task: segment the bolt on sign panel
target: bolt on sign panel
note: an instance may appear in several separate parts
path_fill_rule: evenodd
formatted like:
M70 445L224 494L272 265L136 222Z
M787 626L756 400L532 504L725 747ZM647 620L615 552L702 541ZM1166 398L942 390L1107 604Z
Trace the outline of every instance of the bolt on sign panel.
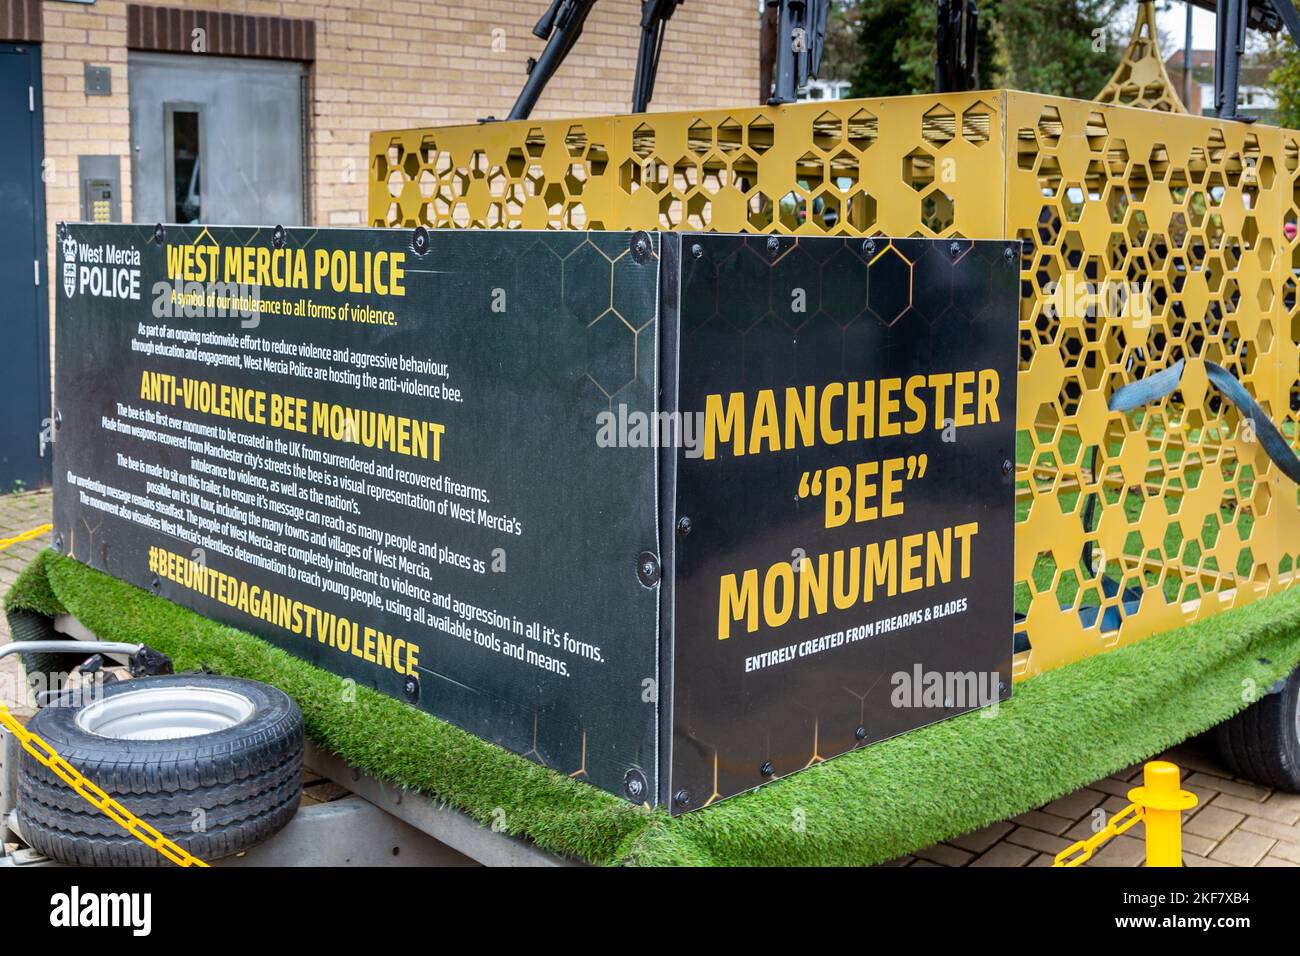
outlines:
M1017 252L1004 242L769 237L602 232L327 230L64 225L59 236L55 546L91 566L262 638L340 676L423 709L542 764L637 802L690 810L845 751L1005 697L1010 687Z
M703 411L702 442L677 457L676 502L679 531L675 549L673 738L671 787L674 809L689 809L947 716L994 703L1010 695L1014 486L1015 339L1018 243L707 235L683 236L678 396L680 409Z
M655 710L643 687L656 676L656 594L637 579L636 555L657 550L653 449L598 455L594 422L613 399L639 413L653 411L656 373L657 236L644 263L632 259L626 233L429 233L419 255L408 231L203 228L70 225L60 244L62 262L73 262L73 284L59 293L56 369L61 422L56 441L55 529L62 548L81 561L243 630L362 685L404 700L556 770L619 792L633 767L655 786Z

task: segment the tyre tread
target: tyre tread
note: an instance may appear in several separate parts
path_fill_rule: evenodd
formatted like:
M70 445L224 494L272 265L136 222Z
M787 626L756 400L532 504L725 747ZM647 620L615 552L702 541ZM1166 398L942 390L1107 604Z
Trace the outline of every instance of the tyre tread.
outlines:
M1292 673L1279 692L1267 695L1215 729L1215 740L1222 759L1233 774L1262 785L1290 792L1300 792L1300 737L1297 733L1296 715L1300 702L1300 667Z
M213 860L249 849L281 829L295 813L301 800L304 732L301 710L278 689L254 682L203 675L178 675L143 679L155 682L233 684L257 702L255 714L242 724L213 733L166 741L133 741L96 737L76 724L74 707L49 707L37 712L28 727L48 743L72 766L139 817L200 859ZM112 822L30 754L24 753L20 762L17 815L25 837L35 850L59 862L83 865L141 866L170 865L168 860ZM209 816L206 830L192 832L193 811L200 808ZM138 680L106 687L106 695L129 693Z
M19 823L29 844L41 854L64 863L87 866L120 866L145 867L173 865L171 861L150 847L124 832L119 836L98 836L68 833L36 823L20 807L18 811ZM265 814L201 833L171 838L182 848L205 862L215 861L250 849L272 836L285 826L297 811L298 800L294 798L285 801Z

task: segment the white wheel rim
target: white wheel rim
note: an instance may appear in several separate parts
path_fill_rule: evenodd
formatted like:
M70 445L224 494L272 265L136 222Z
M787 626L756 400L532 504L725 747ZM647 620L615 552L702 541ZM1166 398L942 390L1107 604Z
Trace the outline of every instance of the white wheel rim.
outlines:
M165 740L200 736L233 727L250 718L256 710L251 700L239 693L217 688L172 685L164 687L144 687L101 699L83 708L76 716L77 727L88 733L107 738L125 740Z

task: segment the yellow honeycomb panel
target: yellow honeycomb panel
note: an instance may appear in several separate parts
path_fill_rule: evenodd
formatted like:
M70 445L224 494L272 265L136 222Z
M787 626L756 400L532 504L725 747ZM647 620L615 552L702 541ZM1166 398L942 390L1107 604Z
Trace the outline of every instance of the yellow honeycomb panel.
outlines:
M805 234L865 234L994 236L1003 233L1000 93L846 101L814 107L746 108L695 113L660 113L563 121L528 121L372 134L369 213L371 225L494 228L718 229Z
M1017 680L1271 594L1291 583L1300 546L1300 491L1271 464L1239 415L1206 380L1204 361L1215 361L1240 378L1294 443L1300 426L1300 241L1287 237L1300 215L1300 133L1181 114L1004 91L379 132L372 135L369 220L374 226L558 229L671 229L823 235L891 235L1023 240L1019 360L1016 588L1030 649L1015 658ZM1106 401L1116 388L1181 360L1188 363L1179 393L1136 413L1109 413ZM1089 534L1082 517L1090 499L1097 501Z
M1278 497L1295 499L1296 487L1273 467L1231 406L1208 384L1201 360L1215 361L1239 377L1275 419L1291 414L1296 364L1294 330L1284 329L1284 285L1291 281L1284 221L1295 221L1294 170L1276 168L1290 134L1281 130L1017 93L1007 94L1007 222L1025 243L1020 325L1019 428L1033 450L1019 489L1029 513L1017 529L1017 574L1035 597L1052 591L1059 600L1033 602L1025 624L1035 646L1022 665L1027 674L1132 641L1270 593L1289 582L1300 538L1281 533ZM1180 393L1140 412L1108 414L1104 400L1118 387L1180 360L1189 360ZM1119 595L1105 596L1096 571L1078 581L1084 526L1077 513L1089 494L1100 495L1094 542L1096 566L1113 580L1144 589L1135 613L1123 613ZM1060 308L1051 285L1069 290L1072 284L1086 288L1146 284L1150 308ZM1051 639L1064 606L1099 602L1119 621L1099 621L1065 653ZM1098 447L1095 473L1086 449ZM1056 512L1074 516L1062 525Z

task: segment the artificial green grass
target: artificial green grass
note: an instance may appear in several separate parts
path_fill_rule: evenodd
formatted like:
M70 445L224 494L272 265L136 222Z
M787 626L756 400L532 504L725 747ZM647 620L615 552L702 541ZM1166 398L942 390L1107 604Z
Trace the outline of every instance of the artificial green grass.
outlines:
M351 695L341 680L236 629L225 627L49 551L28 567L6 597L6 610L72 614L103 638L146 642L173 657L178 670L201 668L262 680L282 688L301 704L310 737L369 773L435 797L485 823L496 822L552 851L601 864L664 865L859 865L880 862L1033 808L1202 732L1246 706L1251 688L1267 689L1300 662L1300 589L1027 680L994 715L968 714L856 751L737 798L676 818L632 805L518 757L397 701L359 687Z

